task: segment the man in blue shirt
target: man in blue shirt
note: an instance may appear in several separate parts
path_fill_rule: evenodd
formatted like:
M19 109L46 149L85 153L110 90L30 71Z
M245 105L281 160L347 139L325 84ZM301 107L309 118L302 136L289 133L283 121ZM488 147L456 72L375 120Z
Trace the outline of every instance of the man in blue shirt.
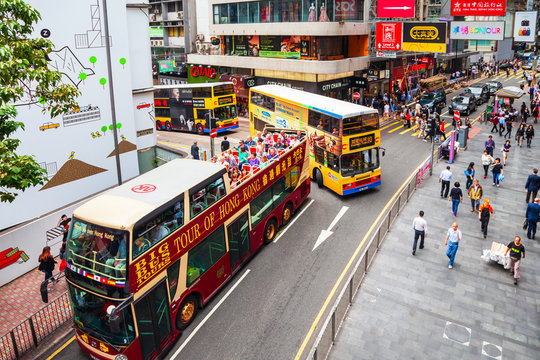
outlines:
M462 234L460 230L458 230L458 225L455 221L450 229L449 227L447 234L445 244L447 246L447 250L446 254L449 259L449 264L448 268L451 269L453 268L454 261L457 251L459 243L462 238Z
M528 176L525 186L526 191L527 189L526 202L529 203L529 199L531 199L531 194L533 202L537 195L538 191L540 187L540 178L538 175L538 169L534 168L533 173Z
M527 236L530 239L535 239L537 224L540 220L540 198L535 198L533 203L529 203L527 206L526 213L525 215L528 221L528 225Z

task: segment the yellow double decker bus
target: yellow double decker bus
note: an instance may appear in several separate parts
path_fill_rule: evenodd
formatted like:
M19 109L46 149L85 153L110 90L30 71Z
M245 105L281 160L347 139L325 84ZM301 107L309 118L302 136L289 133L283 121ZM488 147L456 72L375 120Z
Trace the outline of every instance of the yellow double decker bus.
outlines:
M327 187L340 195L348 195L381 185L380 152L381 139L378 113L375 109L303 91L276 85L264 85L251 88L249 108L251 133L262 131L267 123L282 128L307 130L310 149L310 175L320 187Z

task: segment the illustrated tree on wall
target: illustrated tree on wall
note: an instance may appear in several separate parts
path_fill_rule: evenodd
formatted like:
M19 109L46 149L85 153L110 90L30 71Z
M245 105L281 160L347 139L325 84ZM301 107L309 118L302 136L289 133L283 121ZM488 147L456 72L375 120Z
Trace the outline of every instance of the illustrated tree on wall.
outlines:
M39 12L21 0L0 0L0 202L11 202L15 200L18 191L24 191L28 188L47 182L46 172L36 161L33 155L20 155L16 153L21 140L10 137L19 129L24 130L24 123L16 120L17 110L13 105L24 96L24 84L32 82L36 84L36 93L44 113L48 112L52 118L78 107L75 99L81 94L76 87L61 83L61 72L49 70L47 62L47 53L51 52L54 46L51 41L42 38L34 39L30 38L33 30L33 24L41 19Z

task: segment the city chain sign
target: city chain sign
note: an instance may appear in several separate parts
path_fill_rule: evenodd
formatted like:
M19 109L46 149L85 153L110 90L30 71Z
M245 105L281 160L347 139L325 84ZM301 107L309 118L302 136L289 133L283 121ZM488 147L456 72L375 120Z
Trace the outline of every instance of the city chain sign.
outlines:
M506 12L506 0L492 0L486 1L464 0L451 0L451 16L505 16Z
M478 22L472 21L452 21L450 28L450 39L477 40L504 40L505 21Z
M383 23L377 22L376 27L376 50L401 50L402 36L402 23Z

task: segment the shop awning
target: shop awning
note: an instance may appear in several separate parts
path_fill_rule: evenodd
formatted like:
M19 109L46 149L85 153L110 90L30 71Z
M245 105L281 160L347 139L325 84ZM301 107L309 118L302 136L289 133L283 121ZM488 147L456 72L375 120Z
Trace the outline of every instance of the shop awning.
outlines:
M517 87L513 86L509 86L501 89L495 92L495 95L498 95L499 97L512 98L520 98L523 94L524 96L524 91Z

